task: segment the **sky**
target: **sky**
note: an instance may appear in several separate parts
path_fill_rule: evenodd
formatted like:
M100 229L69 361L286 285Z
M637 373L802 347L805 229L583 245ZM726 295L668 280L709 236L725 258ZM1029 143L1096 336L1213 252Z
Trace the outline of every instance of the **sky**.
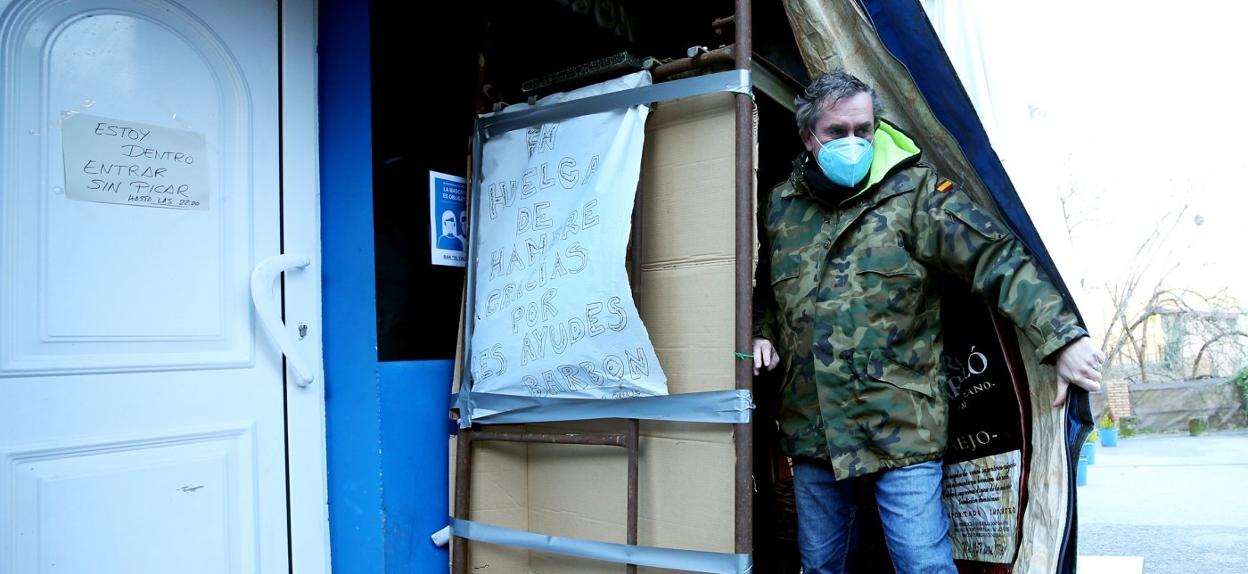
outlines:
M1169 285L1232 296L1240 308L1248 308L1248 230L1248 174L1240 140L1248 135L1248 82L1237 60L1248 54L1248 35L1241 27L1248 18L1248 3L1196 0L1179 3L1138 1L928 1L923 2L988 130L990 138L1095 335L1110 310L1106 286L1122 281L1141 260L1132 256L1155 229L1167 230L1164 242L1148 253L1150 284L1164 271Z

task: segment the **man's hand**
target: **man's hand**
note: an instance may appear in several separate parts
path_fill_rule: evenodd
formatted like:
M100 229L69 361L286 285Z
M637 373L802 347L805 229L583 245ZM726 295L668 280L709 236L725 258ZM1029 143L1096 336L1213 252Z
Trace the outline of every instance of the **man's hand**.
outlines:
M1100 390L1101 371L1105 356L1099 351L1088 337L1083 337L1068 345L1059 352L1056 363L1058 390L1053 406L1060 407L1066 402L1069 384L1074 384L1090 392L1094 392Z
M755 376L759 375L760 369L764 369L768 371L772 370L779 364L779 357L772 343L768 340L764 338L754 338L752 344L752 352L754 365L753 372Z

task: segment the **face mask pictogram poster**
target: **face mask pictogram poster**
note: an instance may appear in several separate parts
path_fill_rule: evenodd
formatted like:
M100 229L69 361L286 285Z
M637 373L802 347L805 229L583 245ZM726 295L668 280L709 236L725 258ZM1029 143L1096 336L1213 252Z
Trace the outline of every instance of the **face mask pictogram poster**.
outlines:
M436 265L465 267L468 238L466 208L466 186L464 178L430 170L430 240L432 264Z

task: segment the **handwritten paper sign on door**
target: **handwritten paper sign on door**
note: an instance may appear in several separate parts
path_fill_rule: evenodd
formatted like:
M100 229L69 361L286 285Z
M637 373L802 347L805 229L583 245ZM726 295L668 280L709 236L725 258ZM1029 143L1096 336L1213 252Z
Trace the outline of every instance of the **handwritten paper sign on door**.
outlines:
M63 121L62 128L66 195L71 199L118 204L197 210L208 210L210 192L207 174L207 148L204 135L196 132L76 113Z

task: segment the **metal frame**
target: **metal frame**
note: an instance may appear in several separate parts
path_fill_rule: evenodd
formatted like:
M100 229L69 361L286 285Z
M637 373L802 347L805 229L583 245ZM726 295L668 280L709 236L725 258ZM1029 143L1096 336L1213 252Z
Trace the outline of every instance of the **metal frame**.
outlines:
M735 289L736 293L736 346L739 351L749 353L752 348L753 261L755 248L754 209L755 200L754 163L754 106L752 98L746 94L737 94L735 103L736 127L736 269ZM736 455L736 470L735 501L736 506L735 551L739 554L750 554L753 550L753 424L736 424L734 430L734 443ZM736 47L734 55L737 70L750 70L752 66L752 11L751 0L736 0L734 18ZM736 389L753 390L752 361L737 360L735 373Z
M620 433L578 433L502 432L463 427L459 430L457 440L454 518L468 520L470 511L472 446L476 441L498 441L551 444L613 446L625 448L628 459L627 496L627 544L636 545L638 540L639 424L638 419L626 419L627 431ZM754 109L752 95L747 91L737 91L735 105L736 138L735 153L736 234L735 249L735 346L743 352L751 348L752 292L754 245ZM482 142L488 135L541 123L562 114L577 115L576 111L590 109L609 98L618 101L619 108L689 95L674 82L630 90L627 98L621 100L619 94L609 94L506 115L495 114L479 117L475 125L469 211L474 210L480 189ZM734 551L739 554L753 553L753 428L751 423L734 424L735 476L735 528ZM725 61L731 53L737 74L750 73L752 65L752 45L751 0L736 0L734 18L736 44L712 57L696 56L667 68L673 73L704 67ZM471 321L474 314L475 266L471 264L477 242L476 226L470 226L465 317L462 385L470 385L471 371ZM633 217L632 268L629 275L635 275L641 249L641 202L644 198L639 181ZM455 574L466 574L468 570L468 539L454 536L451 571ZM736 390L752 390L752 361L736 360L734 376ZM637 565L627 564L627 573L636 574Z
M548 444L610 446L621 447L626 450L628 462L627 495L627 544L636 545L638 540L639 478L639 420L628 419L628 431L621 433L570 433L508 432L468 429L461 429L458 434L456 455L455 518L468 519L470 490L471 450L473 443L480 441L494 441ZM453 543L452 572L456 574L466 574L468 566L468 539L456 536ZM638 566L628 563L627 574L635 574Z

